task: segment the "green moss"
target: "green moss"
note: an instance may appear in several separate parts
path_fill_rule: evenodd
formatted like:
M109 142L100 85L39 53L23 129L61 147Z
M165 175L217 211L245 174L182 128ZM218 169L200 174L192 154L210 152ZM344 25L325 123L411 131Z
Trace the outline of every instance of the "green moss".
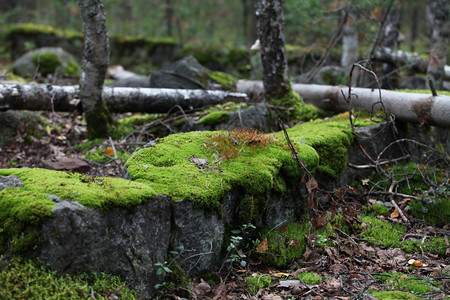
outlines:
M256 294L260 289L264 288L269 287L271 283L271 279L270 275L266 275L256 274L253 276L247 277L246 281L247 281L248 288L251 294Z
M9 247L8 249L0 249L0 251L22 252L30 249L30 247L38 243L37 239L41 223L46 219L52 216L52 209L54 205L46 193L52 194L65 199L71 199L79 202L89 208L104 210L114 207L126 207L130 208L156 196L155 192L146 185L119 178L108 177L104 178L91 178L81 174L61 172L35 168L33 169L0 169L0 176L17 175L23 182L24 188L7 188L0 191L0 246Z
M239 220L241 224L251 224L256 223L264 212L267 206L266 200L260 197L257 197L252 195L248 195L243 198L240 203L239 208Z
M34 54L32 58L32 62L37 66L39 66L39 71L42 75L46 76L48 74L52 74L55 72L56 68L60 66L62 63L60 59L56 53L52 52L41 52L43 53L38 53Z
M71 275L59 276L45 265L41 262L28 260L17 258L8 261L0 257L0 299L87 299L91 297L98 299L109 299L110 294L119 297L116 299L137 299L136 293L132 291L117 277L103 273L99 276L94 274L90 275L85 274L72 276Z
M229 120L228 111L215 111L208 114L199 120L197 123L206 125L213 126L220 124L225 123Z
M223 88L224 89L230 91L234 91L236 90L235 83L238 79L235 77L229 74L222 72L217 71L213 72L207 71L206 70L205 75L209 76L209 78L215 82L220 84Z
M402 299L406 300L410 300L421 299L420 297L417 297L410 293L398 291L369 291L370 295L371 294L376 298L380 300L402 300Z
M290 90L283 98L277 99L269 99L268 102L272 105L279 107L289 108L290 109L282 113L286 116L288 120L308 121L312 119L316 119L318 116L318 112L317 108L312 105L303 103L301 96L294 92L290 86Z
M349 128L347 121L333 121L331 120L327 122L321 120L317 120L314 122L310 122L291 128L287 130L291 140L296 148L301 145L306 144L314 148L317 152L320 159L317 167L317 171L332 178L337 179L347 165L347 149L353 140L353 137Z
M267 244L268 248L266 252L260 254L264 262L277 267L287 267L293 260L301 258L306 248L306 243L305 236L310 229L307 223L299 224L301 223L291 223L274 230L270 230L270 228L266 228L262 230L261 234L267 238Z
M435 226L441 227L446 225L448 222L448 217L450 214L450 197L447 193L444 198L435 198L432 200L412 200L409 204L410 211L415 218L420 219ZM443 188L449 188L444 186Z
M87 207L95 209L107 210L113 207L126 207L131 208L143 202L148 199L154 198L156 194L151 188L141 183L113 177L102 177L92 178L82 174L76 173L62 172L36 168L31 169L0 169L0 176L11 175L18 175L23 182L25 190L38 194L49 193L60 197L64 199L72 199ZM6 189L0 192L3 197L10 197L14 198L14 191L20 194L23 189Z
M80 66L76 61L72 60L66 65L64 69L63 74L75 76L79 76L81 72Z
M405 227L402 225L389 223L371 216L364 216L360 218L367 226L366 230L361 233L361 237L370 240L370 243L386 247L400 247L399 243L405 231Z
M321 276L316 274L313 272L303 272L296 276L300 279L305 283L311 285L319 284L322 280L322 278Z
M244 188L248 195L263 196L269 189L273 188L275 176L280 172L287 171L292 178L300 178L301 174L288 149L282 144L269 135L258 134L244 131L240 132L211 132L205 131L174 134L162 139L153 147L144 149L132 157L126 164L129 173L133 179L147 184L159 193L172 196L173 200L187 199L203 207L218 209L220 202L228 192L235 188ZM306 164L312 168L317 162L317 156L312 148L306 145L302 145L300 155ZM207 159L208 163L202 166L195 163L195 159Z
M362 208L364 213L367 215L375 217L380 215L387 216L389 212L389 208L384 205L380 204L372 204L374 205L367 206L363 206Z
M418 295L431 292L433 290L437 291L443 289L442 285L437 281L433 280L433 278L418 278L414 276L408 276L402 273L384 273L380 275L374 275L375 278L380 279L383 285L387 286L387 288L400 290L405 292L409 292Z
M42 220L51 217L54 204L46 194L27 190L19 188L7 188L0 191L0 252L19 252L27 250L28 245L33 244L34 240L38 235L38 226Z
M91 139L99 138L103 138L107 137L110 133L112 129L113 120L110 112L105 101L97 101L93 110L85 113L85 117L87 124L87 128L88 134Z

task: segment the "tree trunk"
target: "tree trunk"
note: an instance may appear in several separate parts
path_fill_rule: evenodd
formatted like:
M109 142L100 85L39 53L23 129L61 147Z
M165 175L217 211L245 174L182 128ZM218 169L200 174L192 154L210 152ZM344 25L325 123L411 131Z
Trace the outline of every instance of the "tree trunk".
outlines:
M425 94L408 93L385 90L381 90L381 97L387 112L394 115L397 120L418 123L424 123L430 125L435 125L446 128L450 128L450 96L433 96ZM352 100L350 104L346 102L342 93L347 96L348 87L340 86L317 85L309 84L293 84L292 86L295 92L302 96L305 102L312 104L324 110L339 112L343 112L349 109L376 111L381 110L381 106L379 103L379 91L375 89L361 88L352 88ZM237 81L237 91L256 96L262 93L263 89L262 81Z
M427 73L427 70L430 60L421 57L401 50L393 51L387 48L381 48L375 51L373 59L378 61L385 62L391 64L395 64L410 69L415 72L422 73ZM450 65L445 65L443 72L443 79L449 81L450 81Z
M110 110L117 113L130 112L153 113L166 113L171 109L178 105L181 109L187 110L225 103L230 101L237 102L244 102L248 100L247 95L242 93L211 90L193 90L161 89L139 88L117 88L103 87L103 96ZM18 110L74 111L80 110L79 90L78 86L51 86L50 90L46 84L34 85L8 84L0 84L0 110L5 110L9 109Z
M432 24L431 23L432 30L430 42L430 57L427 70L427 74L433 81L436 89L442 89L443 85L444 77L443 75L447 56L447 48L450 41L450 5L448 0L429 0L427 2Z
M103 8L101 0L78 0L78 2L83 23L84 35L84 47L82 67L82 73L80 79L80 97L87 124L88 133L90 138L103 137L107 136L112 122L112 118L107 106L102 97L103 84L105 77L109 59L109 47L107 30Z
M256 4L257 30L260 43L260 52L263 69L263 80L266 97L270 103L270 99L280 99L289 93L291 87L288 75L288 67L285 46L283 0L258 0Z
M342 41L342 47L341 66L349 71L353 64L359 60L359 52L358 54L359 43L358 34L355 27L355 23L356 17L354 13L349 13L347 17L344 25Z
M383 33L383 41L382 39L381 47L396 51L398 47L398 41L400 30L400 24L401 8L399 3L394 9L390 11L386 21L386 26ZM383 73L382 87L388 89L393 89L398 88L398 74L395 73L396 66L391 64L384 63L382 66L382 75Z

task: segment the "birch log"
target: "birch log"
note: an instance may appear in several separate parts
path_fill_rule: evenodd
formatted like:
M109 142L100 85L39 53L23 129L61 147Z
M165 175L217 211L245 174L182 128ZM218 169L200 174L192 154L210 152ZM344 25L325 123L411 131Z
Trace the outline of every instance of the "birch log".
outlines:
M191 109L225 103L230 101L235 102L244 102L248 100L247 94L215 90L192 90L170 89L138 88L117 88L103 87L103 96L109 108L113 112L131 112L154 113L165 113L178 104L183 109ZM22 109L26 110L69 111L81 110L78 86L48 86L44 84L33 85L11 84L0 84L0 110L12 109L17 110Z
M450 128L450 96L445 96L441 95L434 97L429 94L423 94L399 92L385 90L381 90L381 99L387 112L394 115L397 120L418 123L425 123L431 125L436 125L441 127ZM349 87L341 86L315 85L313 84L292 84L294 91L302 96L305 103L310 103L324 110L339 112L347 111L349 108L359 110L376 111L381 110L380 99L380 90L376 89L358 88L351 88L352 95L350 103L347 103L344 96L347 97ZM249 94L256 95L263 92L262 82L254 81L239 81L237 84L237 91Z

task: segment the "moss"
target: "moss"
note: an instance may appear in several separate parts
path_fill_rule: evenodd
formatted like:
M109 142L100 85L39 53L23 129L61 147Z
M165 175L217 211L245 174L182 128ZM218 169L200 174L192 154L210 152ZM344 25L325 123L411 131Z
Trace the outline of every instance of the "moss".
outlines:
M125 207L130 208L142 203L148 199L154 198L157 194L150 188L144 184L114 177L101 177L93 178L82 174L76 173L62 172L36 168L31 169L0 169L0 176L11 175L18 175L23 182L25 190L38 194L49 193L60 197L64 199L71 199L77 201L88 208L99 209L105 211L113 207ZM3 195L13 194L15 190L19 193L23 189L6 189L0 192ZM7 196L13 198L15 196ZM8 192L3 191L8 190Z
M98 138L102 138L107 137L112 129L113 120L106 103L106 101L97 101L93 110L85 113L85 117L87 124L87 128L88 134L91 139Z
M46 194L27 190L19 188L7 188L0 191L0 252L21 252L27 250L28 246L33 244L34 240L38 235L38 226L42 220L51 217L54 204Z
M317 167L317 171L332 178L337 179L347 165L347 149L353 140L353 137L346 121L335 121L331 120L327 122L321 120L317 120L314 122L310 122L291 128L287 130L291 140L296 148L301 145L306 144L314 148L317 152L320 159Z
M262 236L267 237L267 251L260 254L265 263L278 267L287 267L293 260L301 258L306 248L306 243L305 236L310 229L307 223L302 224L298 223L292 223L283 226L275 230L270 230L270 228L266 228L262 230Z
M361 233L361 237L371 241L369 242L375 245L380 245L386 247L400 247L399 243L405 231L405 227L403 225L395 224L391 224L385 221L376 218L371 216L364 216L360 218L367 226L366 230Z
M410 211L415 218L420 219L435 226L441 227L445 226L448 222L447 221L450 214L450 198L448 194L443 198L436 198L433 200L414 200L409 203L409 207Z
M90 275L85 274L71 276L73 275L58 276L45 265L38 261L27 260L20 258L14 258L8 261L0 257L0 299L86 299L92 297L99 299L109 299L110 295L118 296L118 299L137 299L136 293L128 289L126 284L117 277L103 273L99 276L94 274Z
M385 273L378 275L374 275L375 278L381 279L383 285L387 286L390 289L397 289L405 292L409 292L418 295L419 295L433 291L442 290L443 288L439 281L435 281L431 278L423 277L425 278L418 278L414 276L408 276L402 273Z
M228 111L215 111L208 114L199 120L197 123L206 125L213 126L220 124L225 123L229 120Z
M56 53L52 52L41 52L43 53L38 53L34 54L32 58L32 62L37 66L39 66L39 72L43 75L45 76L49 74L53 74L55 72L56 68L60 66L62 63L60 59Z
M264 212L267 206L266 200L261 197L258 197L250 195L244 197L241 201L239 207L239 222L242 224L251 224L256 223Z
M299 95L293 91L292 87L289 87L289 92L283 97L279 99L272 99L274 98L268 100L270 104L279 107L289 108L290 109L282 113L288 120L307 121L318 118L318 112L317 108L312 105L308 104L304 104L300 95Z
M367 206L363 206L362 208L364 213L367 215L375 217L380 215L387 216L389 212L389 208L384 205L380 204L372 204L374 205Z
M273 187L274 178L282 170L288 170L291 177L299 179L301 175L289 151L284 145L269 135L247 131L213 132L204 131L175 134L162 139L153 147L144 149L129 159L126 165L129 173L133 179L147 184L159 193L172 196L173 200L187 199L205 208L218 209L220 202L228 192L235 188L244 188L248 195L262 196ZM314 149L304 144L300 155L306 164L312 168L318 161ZM196 164L194 159L207 159L207 163L203 165Z
M296 276L300 279L305 283L311 285L319 284L322 280L322 278L321 276L316 274L313 272L303 272Z
M406 300L410 300L421 299L420 297L417 297L410 293L398 291L369 291L370 295L371 294L376 298L380 300L402 300L402 299Z
M217 71L213 72L207 71L205 73L209 78L215 82L220 84L224 90L232 91L236 91L235 83L238 79L229 74L222 72Z
M254 274L254 276L247 277L246 281L247 281L248 288L251 294L256 294L260 289L264 288L269 287L271 283L271 279L270 275L268 275Z
M79 76L81 72L80 66L76 61L72 60L66 65L63 71L63 74L68 75L75 76Z

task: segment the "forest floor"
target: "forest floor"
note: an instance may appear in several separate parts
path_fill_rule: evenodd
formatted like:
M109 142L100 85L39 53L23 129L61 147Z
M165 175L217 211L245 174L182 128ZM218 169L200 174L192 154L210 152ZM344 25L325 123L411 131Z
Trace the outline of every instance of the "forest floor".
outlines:
M450 299L450 263L448 239L450 228L449 224L439 227L430 225L405 212L410 223L406 232L402 233L400 242L410 239L423 242L433 237L444 237L447 249L444 256L440 256L427 249L419 247L419 251L407 252L399 246L384 246L382 242L361 236L354 232L347 233L334 223L334 235L328 235L326 243L318 243L319 238L315 232L305 234L307 244L305 254L299 259L293 260L291 264L284 268L269 267L263 264L266 248L263 240L246 250L248 260L245 268L233 261L225 262L222 268L207 278L196 278L185 288L176 287L170 291L165 291L161 298L177 299L188 298L189 293L192 299L398 299ZM77 150L75 146L87 140L86 127L79 116L66 113L43 113L42 117L46 119L48 126L42 129L46 134L40 139L28 135L27 130L19 131L12 144L0 148L0 168L48 167L51 162L56 162L63 157L69 157L87 163L89 167L88 176L121 176L125 159L115 159L107 150L103 153L105 160L101 163L86 159L86 154L95 152L97 145L91 149ZM344 215L344 224L366 226L360 217L363 205L369 205L373 200L365 198L351 188L346 187L330 193L330 204L326 211L329 216ZM402 218L393 213L393 208L389 207L389 213L374 216L389 223L394 231L394 224L403 224ZM119 147L120 141L106 140L103 144L105 150L114 143ZM289 230L289 225L284 224L276 230L284 231ZM389 199L379 199L388 206ZM389 292L382 294L376 294L381 291ZM366 294L370 290L373 294Z

